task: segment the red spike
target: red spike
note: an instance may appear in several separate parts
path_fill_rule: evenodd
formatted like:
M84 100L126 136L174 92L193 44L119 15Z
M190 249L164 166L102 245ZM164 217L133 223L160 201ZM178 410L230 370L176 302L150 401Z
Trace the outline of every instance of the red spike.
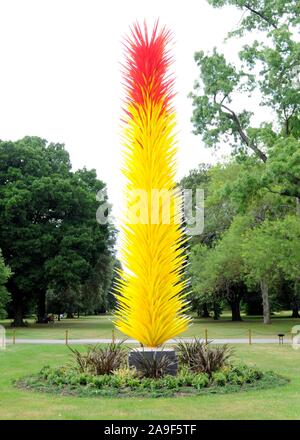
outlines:
M159 30L158 21L155 21L150 37L145 21L144 21L143 32L138 22L131 27L130 36L126 37L123 43L125 50L126 60L122 67L123 74L125 81L125 88L128 95L127 103L138 107L144 104L146 100L161 104L163 111L170 109L170 101L173 97L173 79L167 72L174 59L169 52L168 46L172 38L172 34L164 27Z

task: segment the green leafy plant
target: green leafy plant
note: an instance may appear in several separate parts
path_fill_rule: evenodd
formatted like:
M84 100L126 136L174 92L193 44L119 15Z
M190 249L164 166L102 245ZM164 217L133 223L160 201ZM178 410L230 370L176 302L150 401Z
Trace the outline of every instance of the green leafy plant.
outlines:
M221 371L217 371L212 374L212 376L213 382L217 385L221 386L225 386L227 382L227 378L225 373Z
M211 376L206 373L193 373L186 367L181 368L176 376L167 375L157 378L135 376L134 370L123 367L112 374L97 375L85 372L81 372L76 369L66 366L56 368L44 367L38 375L30 376L15 382L17 386L23 389L30 389L53 393L59 393L83 396L112 396L116 397L127 396L142 396L153 397L183 395L187 393L194 394L221 393L221 394L250 389L262 389L287 384L287 379L277 375L273 372L263 372L256 367L250 367L246 365L236 364L238 365L228 365L217 371L213 372Z
M161 380L162 384L162 388L163 386L169 389L179 389L179 382L177 377L175 376L169 375L165 375Z
M192 386L193 380L195 375L189 370L187 366L182 366L179 370L178 374L177 375L177 379L180 386Z
M210 381L209 377L207 373L201 373L195 375L192 381L192 386L198 390L204 388L208 386Z
M93 383L96 388L100 389L108 385L109 385L110 381L110 376L108 375L100 375L102 376L97 376L93 377Z
M262 378L263 372L256 367L250 367L246 365L235 365L226 371L227 382L235 384L252 383Z
M178 353L179 360L182 364L187 366L192 372L199 373L206 373L210 376L216 371L225 366L228 362L232 354L232 349L226 345L211 347L207 344L196 338L193 342L187 342L181 341L177 344L176 349Z
M89 347L86 353L82 353L72 347L68 346L72 353L74 357L77 367L80 372L87 372L92 374L99 375L112 374L113 372L126 364L127 351L123 346L123 341L118 342L113 342L103 347L97 345Z
M119 378L120 382L121 385L125 385L133 379L137 378L137 370L134 368L123 367L113 371L113 375Z

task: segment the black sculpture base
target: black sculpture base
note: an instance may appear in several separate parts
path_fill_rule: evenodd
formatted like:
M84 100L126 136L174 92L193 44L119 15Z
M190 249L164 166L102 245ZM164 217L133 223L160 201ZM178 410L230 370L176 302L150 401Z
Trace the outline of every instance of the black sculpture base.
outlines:
M164 355L171 361L166 370L166 373L174 376L177 374L178 366L178 359L175 350L171 348L152 348L142 347L140 348L134 349L130 351L128 361L130 367L134 367L137 371L141 370L141 357L142 357L150 361L154 359L160 360Z

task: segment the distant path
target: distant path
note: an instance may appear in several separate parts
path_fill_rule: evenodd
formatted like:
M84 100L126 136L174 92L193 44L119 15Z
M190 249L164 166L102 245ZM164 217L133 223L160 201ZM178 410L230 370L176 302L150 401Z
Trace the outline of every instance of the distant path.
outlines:
M65 339L30 339L16 338L16 344L26 344L49 345L65 345ZM103 344L112 342L112 339L107 339L103 338L101 339L69 339L67 344L94 344L101 343ZM211 340L211 344L249 344L249 340L244 338L242 339L233 339L227 338L225 339L215 339ZM252 338L252 344L279 344L278 338ZM166 342L169 343L175 343L181 341L185 341L190 342L194 340L194 338L179 338L177 339L172 339ZM124 342L132 344L138 344L138 341L132 339L128 339ZM284 344L291 344L291 338L284 338ZM13 339L9 338L5 341L9 344L13 343ZM120 341L120 339L116 339L115 342Z

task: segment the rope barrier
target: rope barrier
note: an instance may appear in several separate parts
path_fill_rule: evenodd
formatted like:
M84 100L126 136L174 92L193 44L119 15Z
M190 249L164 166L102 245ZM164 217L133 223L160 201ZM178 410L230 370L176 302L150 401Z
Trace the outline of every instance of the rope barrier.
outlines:
M262 336L275 336L277 337L279 333L283 334L287 335L286 334L290 333L290 330L284 331L278 331L278 333L271 332L273 333L267 332L263 332L259 331L259 332L255 330L252 330L253 334L256 334Z
M272 332L253 329L251 328L252 327L237 331L223 332L222 333L221 328L219 334L214 328L210 329L209 327L202 329L197 329L197 333L189 336L182 335L183 337L192 338L198 338L203 340L206 344L216 339L240 339L248 341L249 345L254 344L253 339L264 339L262 338L270 339L279 340L279 342L285 340L293 340L293 334L291 333L291 329L285 330L275 332L274 329ZM69 345L69 341L70 333L68 329L65 332L64 341L65 339L65 345ZM12 344L16 345L16 329L14 328L12 332ZM115 328L112 328L111 339L114 343L116 340L116 335ZM86 336L86 338L93 338Z

